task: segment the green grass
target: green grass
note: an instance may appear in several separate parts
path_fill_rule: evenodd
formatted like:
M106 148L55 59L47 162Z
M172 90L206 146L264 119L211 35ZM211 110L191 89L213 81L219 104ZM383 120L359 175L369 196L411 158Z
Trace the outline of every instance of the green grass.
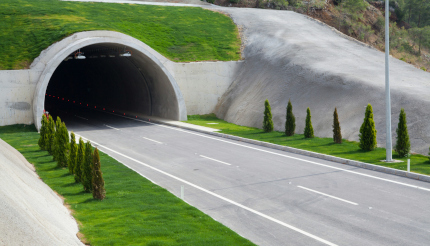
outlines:
M385 163L380 161L386 159L385 148L378 148L372 151L364 151L360 149L357 142L343 140L343 144L335 144L332 138L320 138L316 137L311 139L305 139L302 134L296 134L288 138L283 132L276 132L266 133L261 129L236 125L217 118L213 113L209 115L189 115L187 123L219 129L221 133L233 135L256 140L263 141L315 152L339 157L393 168L401 170L407 170L407 157L399 158L394 152L393 157L394 159L405 161L401 163ZM428 157L422 155L414 154L409 157L411 160L411 171L413 172L430 175L430 162ZM207 124L209 123L219 123L217 124Z
M94 30L108 30L117 31L139 39L163 55L174 61L182 62L208 60L219 60L223 61L240 59L240 40L237 28L231 19L223 14L195 7L173 7L104 3L91 3L65 2L57 0L1 0L0 5L0 69L21 69L26 67L45 49L50 45L76 32Z
M43 181L62 196L73 211L73 216L80 222L80 231L92 245L253 245L253 244L197 209L184 202L164 189L152 183L107 155L100 152L100 156L107 194L106 199L102 201L94 200L91 194L83 192L82 184L74 182L73 176L69 174L67 168L57 168L48 152L39 150L37 143L39 135L33 126L15 125L14 126L0 127L0 138L7 142L23 154L29 162L34 164L37 172Z

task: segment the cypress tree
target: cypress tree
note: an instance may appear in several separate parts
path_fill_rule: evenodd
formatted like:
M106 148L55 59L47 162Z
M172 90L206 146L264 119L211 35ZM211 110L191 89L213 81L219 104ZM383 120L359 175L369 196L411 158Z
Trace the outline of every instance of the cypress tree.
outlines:
M367 150L369 151L375 149L377 146L377 139L376 141L377 132L375 128L375 123L373 117L373 109L372 107L369 103L366 108L365 117L362 125L360 129L360 133L359 136L360 140L359 147L363 150Z
M90 142L88 141L85 145L85 158L84 163L81 168L82 168L81 173L82 171L82 183L86 192L91 192L92 190L92 174L93 158L92 147Z
M306 125L305 124L304 134L305 138L313 138L314 136L313 128L311 120L311 113L309 108L307 108Z
M271 109L270 105L268 100L266 98L265 104L264 119L263 124L263 128L265 132L272 132L274 127L273 126L272 116Z
M102 176L100 160L99 155L97 147L94 152L93 158L92 173L92 183L93 191L92 189L93 198L96 199L103 200L105 197L105 192L103 176Z
M70 148L68 164L70 174L74 174L74 169L76 164L77 154L77 146L76 142L75 135L72 131L71 133L71 137Z
M56 131L58 132L57 137L57 145L58 143L57 150L57 165L60 167L67 167L67 162L69 143L69 138L68 131L64 122L60 124L60 128Z
M79 142L77 154L76 164L74 168L75 180L77 182L81 182L82 180L82 174L81 170L85 160L84 159L84 142L81 137L79 140Z
M334 142L339 144L342 143L342 139L341 130L338 118L337 108L335 108L333 116L333 138Z
M407 125L406 115L403 108L401 108L399 119L398 127L396 131L397 135L397 139L396 144L394 149L400 157L407 157L410 151L410 144L408 132Z
M43 114L41 122L40 135L39 139L38 144L41 150L46 150L46 138L47 124L47 119L45 114Z
M57 120L55 122L54 142L53 151L53 159L57 161L59 157L61 149L60 150L61 139L60 134L61 136L61 127L62 123L60 118L61 117L57 116Z
M293 136L295 132L295 126L296 128L295 121L295 117L292 111L292 105L290 100L289 100L286 111L286 117L285 130L285 134L288 136Z
M50 154L53 155L54 151L55 142L54 144L55 136L55 123L52 117L50 116L49 115L48 126L47 136L48 140L48 147L47 149Z

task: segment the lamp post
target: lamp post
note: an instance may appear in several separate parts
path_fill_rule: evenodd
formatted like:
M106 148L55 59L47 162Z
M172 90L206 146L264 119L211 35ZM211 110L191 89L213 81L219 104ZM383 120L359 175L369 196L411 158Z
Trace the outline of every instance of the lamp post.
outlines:
M385 0L385 85L386 117L386 162L392 162L392 144L391 123L391 102L390 95L389 72L389 0Z

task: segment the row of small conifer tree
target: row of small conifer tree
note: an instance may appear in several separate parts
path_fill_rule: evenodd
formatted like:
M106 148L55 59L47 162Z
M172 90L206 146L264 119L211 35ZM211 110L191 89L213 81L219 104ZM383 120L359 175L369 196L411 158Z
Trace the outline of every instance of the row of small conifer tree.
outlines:
M58 116L55 122L50 115L43 115L38 144L41 149L49 152L57 163L57 167L68 167L70 174L74 175L75 182L81 182L85 191L88 192L92 192L93 197L96 199L103 200L105 196L104 182L101 170L100 158L97 147L93 153L91 144L88 140L85 144L81 137L79 140L79 144L76 143L75 134L71 133L71 140L69 143L69 134L65 124Z
M374 150L377 146L375 123L373 117L373 111L372 107L369 103L366 108L364 120L360 128L359 139L360 137L359 146L360 148L367 151ZM397 154L401 157L408 156L410 151L410 142L408 133L405 110L402 108L400 112L398 127L396 131L397 135L397 140L394 149ZM290 99L286 109L285 136L293 136L295 133L295 117L292 111L292 105ZM265 102L265 107L263 125L264 132L270 132L274 130L271 109L268 99ZM341 130L337 110L335 107L333 115L333 139L335 143L341 144L342 142ZM314 133L311 118L311 112L309 108L307 108L306 125L305 123L304 136L306 138L314 138Z

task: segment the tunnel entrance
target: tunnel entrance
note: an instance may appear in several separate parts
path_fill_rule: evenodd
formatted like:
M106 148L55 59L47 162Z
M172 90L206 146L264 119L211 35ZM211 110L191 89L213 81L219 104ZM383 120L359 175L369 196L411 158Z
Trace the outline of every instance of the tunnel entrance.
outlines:
M75 34L53 45L43 52L34 65L44 67L36 86L33 107L36 128L40 129L40 122L44 109L50 111L73 107L84 107L139 116L150 116L176 120L186 120L187 117L185 103L179 88L174 78L163 64L168 60L140 41L124 34L108 31L89 31Z
M137 51L120 45L110 44L96 44L82 48L66 57L57 68L50 79L46 92L45 99L45 110L52 112L57 111L61 108L69 108L74 106L85 107L113 112L140 115L153 116L153 106L155 106L154 110L161 118L164 113L165 118L169 112L171 118L176 118L171 109L177 107L173 100L168 107L170 108L163 112L157 112L157 104L153 105L151 94L155 92L161 94L162 101L157 103L166 103L170 97L175 96L169 93L169 88L164 88L160 89L158 78L151 77L151 72L146 69L141 69L146 67L137 55Z

